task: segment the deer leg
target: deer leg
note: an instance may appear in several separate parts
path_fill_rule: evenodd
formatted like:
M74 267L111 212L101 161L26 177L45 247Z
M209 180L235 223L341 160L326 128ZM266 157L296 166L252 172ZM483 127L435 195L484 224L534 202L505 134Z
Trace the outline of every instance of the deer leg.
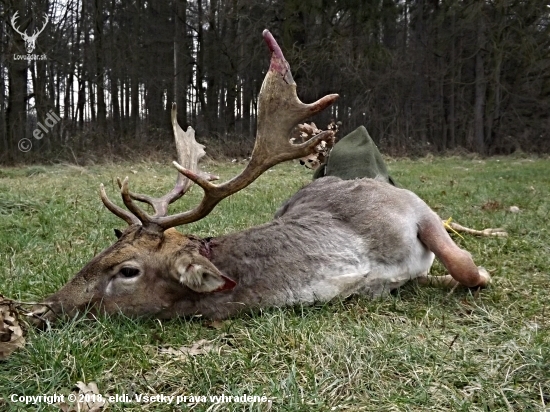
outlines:
M490 282L490 277L486 270L482 268L478 268L473 261L470 253L458 247L453 241L442 225L440 220L432 214L423 218L418 225L418 235L420 239L426 246L431 251L439 258L447 269L454 280L463 285L469 287L482 287L487 286Z
M477 230L466 227L463 226L454 222L450 222L442 220L443 224L448 231L455 232L459 232L466 233L477 236L490 237L488 236L506 237L509 235L504 229L500 228L489 228L481 230Z
M452 289L463 284L456 280L450 275L435 276L426 274L418 277L414 279L418 285L422 286L426 286L447 289ZM486 270L486 269L482 267L478 267L481 276L486 278L490 280L490 276Z
M419 285L424 286L438 287L447 289L451 289L456 286L461 284L455 280L451 275L438 276L426 275L422 275L414 279Z

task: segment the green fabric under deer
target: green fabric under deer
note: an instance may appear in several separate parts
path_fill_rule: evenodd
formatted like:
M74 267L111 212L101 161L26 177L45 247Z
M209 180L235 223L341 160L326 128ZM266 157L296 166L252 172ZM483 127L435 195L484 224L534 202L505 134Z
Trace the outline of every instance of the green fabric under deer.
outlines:
M382 178L389 183L395 186L396 184L389 174L384 161L377 147L364 126L361 126L341 139L333 148L326 162L317 169L314 174L313 179L317 179L326 176L336 176L345 180L349 180L366 177L371 178Z

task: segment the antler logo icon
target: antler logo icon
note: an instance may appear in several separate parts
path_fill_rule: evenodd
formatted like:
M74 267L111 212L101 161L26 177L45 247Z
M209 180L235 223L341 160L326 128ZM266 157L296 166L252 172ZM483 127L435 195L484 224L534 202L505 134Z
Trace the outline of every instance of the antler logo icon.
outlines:
M16 21L18 17L18 10L13 16L11 20L12 27L17 33L21 35L25 43L25 46L27 53L32 53L36 46L36 40L39 34L44 30L46 26L49 21L48 16L46 16L45 22L40 30L35 30L32 36L28 36L25 32L21 32L16 26Z

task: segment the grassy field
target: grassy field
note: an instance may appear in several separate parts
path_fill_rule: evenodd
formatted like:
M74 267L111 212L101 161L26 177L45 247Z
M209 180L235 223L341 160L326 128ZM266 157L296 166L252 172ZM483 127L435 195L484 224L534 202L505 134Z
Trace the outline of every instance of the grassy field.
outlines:
M93 320L78 318L44 332L28 331L26 346L0 364L0 410L60 410L43 402L33 406L11 401L11 396L68 395L78 381L96 382L101 395L173 395L190 396L253 395L266 396L270 402L219 404L208 401L183 404L112 402L103 410L118 411L227 410L278 411L550 411L550 185L550 160L515 157L483 160L451 158L428 158L416 161L400 160L388 164L398 183L416 192L445 219L449 217L464 225L477 228L506 227L509 238L453 237L474 255L475 262L486 267L494 277L491 288L475 293L462 289L450 291L409 285L387 299L371 301L357 297L310 307L276 308L214 324L201 320L134 320L116 316ZM156 163L118 165L30 167L0 169L0 293L15 300L34 301L57 290L95 254L114 241L113 229L126 225L103 207L98 196L98 184L104 182L111 197L115 196L115 176L130 176L132 189L154 195L169 190L175 175L170 167ZM181 230L203 236L227 233L269 220L280 203L308 181L311 175L296 164L286 164L269 171L250 187L222 203L209 217ZM188 347L202 339L209 342L196 356L177 356L158 349ZM209 165L207 169L227 178L237 173L242 164ZM200 189L194 188L188 199L181 199L173 209L180 211L199 199ZM435 263L432 273L443 274L442 265ZM518 206L520 213L509 213L510 206Z

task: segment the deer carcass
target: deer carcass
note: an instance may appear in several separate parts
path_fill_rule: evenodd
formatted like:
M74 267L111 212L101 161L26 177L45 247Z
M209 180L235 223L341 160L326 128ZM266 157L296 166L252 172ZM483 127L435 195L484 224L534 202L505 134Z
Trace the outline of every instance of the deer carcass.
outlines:
M311 104L304 104L298 98L289 66L272 35L266 30L263 35L271 51L271 64L260 91L257 136L251 159L242 173L224 184L216 185L210 182L211 178L198 172L197 162L204 153L203 146L196 143L191 129L186 135L179 127L173 109L172 120L177 143L179 163L173 162L179 173L175 188L161 199L130 192L127 178L119 183L126 210L111 202L101 186L101 198L106 207L129 224L116 242L91 260L74 278L32 310L36 318L50 319L61 313L73 314L88 307L110 313L121 312L129 316L150 315L161 318L195 315L218 319L228 317L253 308L311 303L354 294L381 296L415 278L430 282L428 272L436 254L451 275L436 278L436 283L459 283L469 287L486 286L490 279L486 271L476 266L469 253L459 248L446 233L437 215L414 193L371 179L346 181L333 177L318 179L299 191L281 207L273 221L244 231L223 236L203 239L178 233L173 227L202 219L224 198L244 188L269 168L281 162L306 156L332 137L334 131L325 131L300 144L292 144L289 140L292 131L298 124L331 104L339 96L330 94ZM167 212L168 205L183 195L193 182L202 187L204 196L200 204L192 210L169 216ZM136 200L153 206L154 214L150 215L138 206Z

